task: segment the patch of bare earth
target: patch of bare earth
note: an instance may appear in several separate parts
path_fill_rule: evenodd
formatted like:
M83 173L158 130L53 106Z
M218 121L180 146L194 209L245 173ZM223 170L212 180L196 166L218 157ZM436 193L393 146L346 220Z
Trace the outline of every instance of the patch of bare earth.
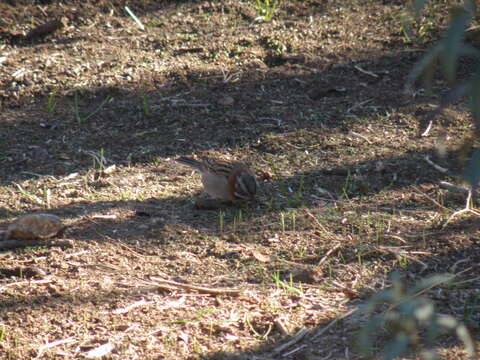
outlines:
M478 327L478 266L480 258L478 219L472 213L459 216L444 226L452 213L465 205L465 196L439 187L440 181L457 182L461 167L453 150L470 131L469 117L462 103L453 106L435 122L427 137L416 136L425 129L422 121L439 99L419 90L414 95L403 93L406 76L429 42L435 39L447 20L448 9L441 1L432 4L419 37L410 43L401 30L401 1L285 1L270 23L256 22L255 1L191 2L134 1L128 4L146 27L143 32L124 10L125 1L97 1L0 3L0 226L3 230L21 214L44 212L58 215L68 227L63 237L73 241L71 247L31 247L0 252L0 359L72 359L103 356L107 359L357 359L354 336L365 320L351 312L375 291L388 286L387 274L400 268L412 283L434 272L458 273L457 286L437 288L429 294L440 310L468 323L475 335ZM249 162L259 177L260 191L257 202L213 210L196 210L193 203L201 188L199 176L173 161L178 155L209 154ZM45 37L22 38L35 26L55 20L61 21L64 27ZM464 359L462 347L452 338L438 346L445 359ZM439 135L446 139L449 151L446 158L437 157L434 144ZM444 92L445 84L438 79L435 91Z

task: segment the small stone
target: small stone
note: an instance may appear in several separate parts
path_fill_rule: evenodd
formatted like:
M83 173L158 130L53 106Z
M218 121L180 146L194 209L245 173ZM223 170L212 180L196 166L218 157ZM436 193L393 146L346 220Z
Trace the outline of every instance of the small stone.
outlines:
M40 214L33 214L22 216L11 224L9 226L5 235L5 239L33 240L38 239L49 239L61 234L65 228L60 218L54 215L38 213Z
M232 97L228 96L221 96L217 101L220 105L227 106L233 105L234 101L234 99Z
M209 210L213 210L217 209L221 206L221 202L219 200L215 199L207 198L208 199L201 198L197 198L195 202L195 207L198 209Z

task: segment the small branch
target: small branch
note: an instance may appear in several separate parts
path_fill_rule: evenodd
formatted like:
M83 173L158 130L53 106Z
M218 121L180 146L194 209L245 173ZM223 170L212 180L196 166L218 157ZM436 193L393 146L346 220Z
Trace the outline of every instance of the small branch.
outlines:
M143 31L145 31L145 28L141 21L137 18L135 14L130 10L128 6L125 6L124 8L126 11L136 23L140 28Z
M311 330L306 329L304 328L299 331L292 339L285 343L277 347L272 351L276 354L278 354L282 352L282 351L295 344L302 340L307 334L311 333Z
M469 191L466 188L458 187L454 185L444 181L441 181L439 185L440 188L445 189L449 191L454 192L465 194L467 195Z
M449 170L446 168L440 166L436 164L432 161L431 161L429 156L425 156L424 159L427 163L433 167L438 171L442 173L447 173Z
M425 137L428 136L429 133L431 129L433 124L433 120L430 120L428 125L426 129L420 134L421 137Z
M416 192L422 195L427 199L439 207L445 210L449 210L447 208L434 199L429 196L425 193L419 189L415 187L412 187Z
M364 69L357 65L355 65L354 68L360 72L375 78L377 78L380 76L370 71L368 71Z
M43 350L51 348L57 346L69 343L76 342L75 338L71 337L63 339L62 339L47 343L39 347L39 352L42 352Z
M289 335L289 331L288 330L281 319L276 319L274 322L275 325L282 335L287 336L285 335Z
M328 234L330 234L330 233L319 221L308 209L304 209L304 212L314 221L315 225L323 231Z
M170 105L174 106L178 106L193 107L207 107L212 106L209 104L205 104L197 103L199 104L189 103L173 103Z
M73 241L71 240L59 239L61 240L8 240L0 241L0 250L4 250L30 246L57 246L63 248L73 248Z
M334 247L327 251L327 252L322 258L319 262L317 266L321 266L328 258L331 254L338 250L341 246L341 244L339 243L334 246Z
M175 290L182 289L198 291L198 292L203 293L214 295L226 295L237 296L243 291L239 289L219 288L212 288L200 286L181 283L176 282L156 277L151 277L155 285L167 290Z
M282 354L282 357L287 357L307 347L307 345L303 344L302 345L284 354Z
M321 329L317 330L315 334L310 338L310 340L314 340L322 335L334 325L341 320L342 320L356 312L359 308L357 306L341 315L332 321L326 326Z
M368 144L372 144L372 142L367 138L363 135L355 132L354 131L350 131L351 136L352 135L360 138L367 142Z
M49 284L53 282L54 281L47 279L43 279L39 280L30 280L17 282L6 284L0 287L0 292L8 287L14 286L27 285L31 286L33 284L40 284L38 285Z

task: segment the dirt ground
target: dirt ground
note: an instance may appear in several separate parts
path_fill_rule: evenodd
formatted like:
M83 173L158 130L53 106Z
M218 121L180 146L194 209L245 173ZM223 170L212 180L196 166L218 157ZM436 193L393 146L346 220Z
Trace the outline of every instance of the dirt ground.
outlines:
M419 136L425 129L425 119L447 87L439 76L431 94L419 88L413 94L403 91L411 68L443 31L448 20L448 1L432 1L411 38L402 30L403 1L283 1L271 22L257 21L256 1L117 1L99 0L58 2L0 1L0 231L21 215L40 212L58 215L68 227L62 238L70 240L69 246L37 246L0 251L0 359L73 359L102 357L112 359L359 359L354 340L365 319L355 313L345 317L375 292L388 286L388 273L401 269L411 284L432 273L458 274L453 285L438 287L427 293L440 311L465 322L476 338L479 329L479 217L471 212L446 221L465 205L466 196L440 187L442 180L461 186L461 165L455 150L472 129L465 103L452 104L434 123L427 136ZM195 198L203 196L199 176L173 160L180 155L207 155L246 161L256 171L260 186L257 201L209 210L195 209ZM466 359L462 346L452 336L438 345L444 359ZM36 26L58 20L64 26L47 36L24 36ZM146 27L142 31L124 9L127 4ZM438 155L439 139L448 147L445 158Z

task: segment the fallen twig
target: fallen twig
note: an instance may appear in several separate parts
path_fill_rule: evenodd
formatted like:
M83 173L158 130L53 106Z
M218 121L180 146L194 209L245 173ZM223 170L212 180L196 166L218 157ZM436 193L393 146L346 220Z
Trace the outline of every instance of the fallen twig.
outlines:
M126 11L132 18L140 28L143 32L145 29L145 28L141 21L140 21L134 13L130 10L128 6L125 6L124 8Z
M425 137L428 136L429 133L431 129L433 124L433 120L430 120L428 125L426 129L420 134L421 137Z
M153 280L155 285L167 290L175 290L182 289L198 291L198 292L203 293L214 295L228 295L237 296L243 291L239 289L223 288L212 288L201 286L186 284L164 279L157 277L152 277L149 279Z
M429 200L436 205L441 208L445 210L448 210L445 206L441 204L437 201L429 196L425 193L416 187L412 187L416 192L424 196L425 198Z
M8 287L14 286L25 285L39 284L39 285L52 283L54 281L47 279L43 279L39 280L30 280L17 282L6 284L0 287L0 292Z
M372 144L372 142L367 138L363 135L359 133L353 132L355 131L350 131L351 136L352 135L360 138L367 142L368 144Z
M62 339L47 343L39 347L39 352L41 352L46 349L47 349L64 344L75 342L76 342L75 338L71 337L63 339Z
M173 103L170 105L174 106L178 106L193 107L208 107L212 105L204 103L206 104L198 103L199 104L191 103Z
M304 209L304 212L314 221L315 225L321 229L321 230L330 235L331 235L330 231L327 230L319 221L308 209Z
M307 345L303 344L298 347L284 354L282 354L282 357L286 357L291 355L307 347Z
M326 326L316 331L314 335L309 339L314 340L322 335L329 329L338 322L343 319L344 319L349 316L356 312L360 308L356 307L355 307L346 312L338 317L332 321Z
M445 189L449 191L454 192L465 194L468 194L468 189L460 187L458 187L454 185L444 181L441 181L439 185L440 188Z
M73 241L66 239L55 239L53 240L6 240L0 241L0 250L4 250L30 246L57 246L63 248L73 248Z
M436 169L438 171L443 173L447 173L449 171L448 169L441 166L437 164L436 164L432 161L431 161L429 156L427 155L428 156L424 156L424 160L430 165Z
M327 260L330 255L341 247L341 244L339 243L334 246L334 247L327 251L327 252L322 258L319 262L317 266L320 266Z
M355 65L354 68L362 73L363 73L372 77L377 78L380 76L370 71L364 69L357 65Z
M274 322L275 325L282 335L287 336L285 335L289 335L289 331L288 330L281 319L276 319Z
M297 343L301 340L308 334L312 331L304 328L299 331L294 337L287 342L275 348L273 351L276 355L280 353L287 348Z

